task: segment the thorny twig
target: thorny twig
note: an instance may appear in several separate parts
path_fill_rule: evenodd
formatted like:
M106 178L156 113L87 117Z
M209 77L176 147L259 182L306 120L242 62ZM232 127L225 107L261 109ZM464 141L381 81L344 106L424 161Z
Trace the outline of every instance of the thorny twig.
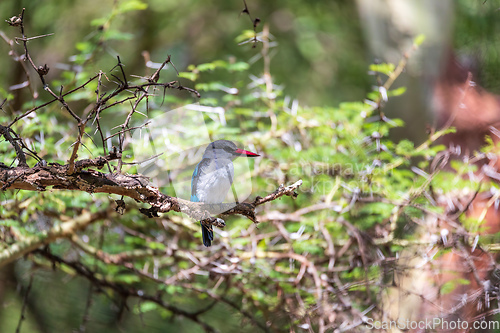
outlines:
M23 168L28 167L28 164L27 164L25 155L18 143L17 140L12 137L11 133L12 133L16 134L8 127L7 127L0 125L0 134L2 134L6 140L10 142L10 143L14 148L16 152L18 161L19 161L19 167Z
M25 9L23 8L21 15L10 18L7 22L12 26L19 27L22 37L15 39L23 42L24 52L24 56L28 61L31 66L38 74L45 90L54 98L50 101L35 107L16 117L7 127L11 128L14 123L34 112L56 101L60 102L65 110L76 120L78 129L78 136L73 148L72 153L68 161L69 165L69 174L72 174L75 170L74 164L77 158L79 149L84 135L87 124L93 117L96 122L98 131L101 137L104 155L107 155L106 142L114 136L104 136L99 120L101 112L115 106L120 105L129 100L135 99L135 104L121 127L119 138L118 154L120 157L118 160L118 171L121 171L122 160L121 155L124 149L124 136L126 132L131 118L144 98L149 96L148 91L150 87L163 87L163 89L171 89L184 90L194 94L199 98L200 94L195 90L191 88L182 86L178 81L173 81L166 83L158 82L159 78L159 72L166 64L171 63L171 58L169 55L162 66L151 76L145 79L148 82L141 84L130 84L127 79L122 62L118 56L118 62L116 66L120 71L122 78L113 77L118 79L118 87L109 93L102 93L102 78L104 74L101 72L87 80L85 83L66 92L63 92L63 87L61 87L59 94L55 94L46 83L45 78L49 70L48 64L37 66L30 54L27 43L31 38L26 37L24 23L24 17ZM98 83L98 87L96 93L96 102L86 117L82 118L76 114L66 102L64 98L76 91L83 88L97 79ZM121 96L124 91L134 91L134 97L127 97L111 102L115 98ZM20 166L27 166L23 161L23 154L17 154L20 161ZM108 164L109 171L112 172L111 166Z
M249 10L247 5L246 0L243 0L244 5L244 9L241 12L241 14L245 14L248 15L249 18L253 25L254 35L253 42L253 46L251 47L255 48L257 44L258 40L257 39L257 27L260 22L260 20L257 16L254 20Z

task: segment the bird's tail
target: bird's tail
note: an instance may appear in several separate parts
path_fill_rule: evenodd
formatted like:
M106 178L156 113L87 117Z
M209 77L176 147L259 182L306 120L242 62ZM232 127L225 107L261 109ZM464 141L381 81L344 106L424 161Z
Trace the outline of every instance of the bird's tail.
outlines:
M202 222L200 222L202 230L202 233L203 243L206 247L210 247L213 240L213 230L211 225L209 226L204 225Z

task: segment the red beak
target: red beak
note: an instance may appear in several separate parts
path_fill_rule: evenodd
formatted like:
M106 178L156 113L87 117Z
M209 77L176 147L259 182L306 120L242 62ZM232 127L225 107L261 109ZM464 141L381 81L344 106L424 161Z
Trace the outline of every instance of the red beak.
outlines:
M240 149L238 149L234 152L235 154L244 155L248 157L256 157L261 155L252 152Z

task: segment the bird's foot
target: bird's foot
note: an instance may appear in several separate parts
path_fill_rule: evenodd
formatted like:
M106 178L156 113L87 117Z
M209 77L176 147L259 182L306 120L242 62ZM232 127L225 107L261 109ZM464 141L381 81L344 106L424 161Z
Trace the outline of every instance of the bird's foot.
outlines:
M224 228L226 226L225 221L219 218L215 218L212 223L212 225L213 225L220 228Z

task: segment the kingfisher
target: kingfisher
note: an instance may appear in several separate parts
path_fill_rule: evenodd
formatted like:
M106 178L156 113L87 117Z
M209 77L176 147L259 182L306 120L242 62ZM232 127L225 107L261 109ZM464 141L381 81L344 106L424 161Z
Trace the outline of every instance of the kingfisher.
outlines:
M234 176L234 171L233 160L239 156L252 157L256 157L260 155L239 148L232 141L224 140L217 140L209 144L204 152L202 160L197 164L192 175L191 186L191 202L201 202L209 204L219 204L223 202L233 182ZM203 243L206 247L210 247L213 240L213 229L212 225L205 225L200 221L202 232Z

